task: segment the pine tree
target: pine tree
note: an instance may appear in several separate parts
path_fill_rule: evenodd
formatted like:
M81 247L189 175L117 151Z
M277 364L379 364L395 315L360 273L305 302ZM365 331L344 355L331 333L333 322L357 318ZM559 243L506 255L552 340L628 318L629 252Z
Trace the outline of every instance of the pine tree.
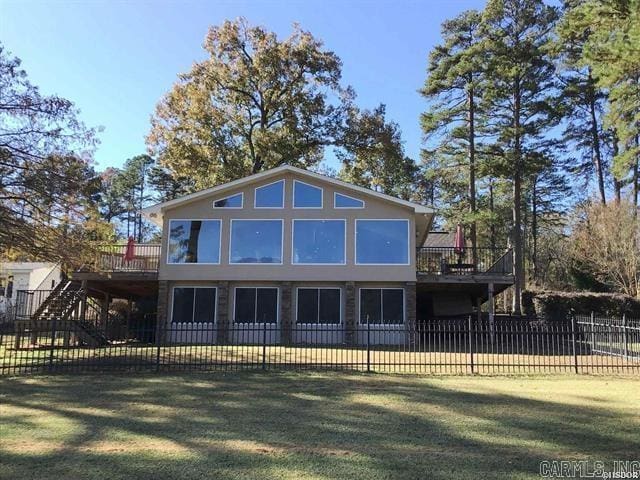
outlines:
M557 38L552 48L557 58L557 66L561 84L566 126L563 135L565 145L569 146L571 152L580 152L581 157L572 168L574 173L587 179L595 177L600 202L606 206L606 182L609 164L606 157L612 153L611 145L612 133L603 127L605 109L607 101L607 92L600 87L590 65L585 66L582 61L586 41L589 35L589 26L571 23L571 16L563 15L557 27ZM564 11L570 11L577 4L576 0L567 0L564 5Z
M553 99L557 94L553 65L547 53L547 49L558 15L556 8L545 5L541 0L490 0L483 14L483 50L486 55L486 66L487 76L492 81L486 82L482 100L483 108L491 112L488 127L500 155L493 162L496 173L512 181L512 236L515 281L512 310L516 315L521 313L522 290L524 286L524 246L522 213L524 208L523 191L525 180L536 173L538 165L527 164L527 158L535 158L532 154L549 148L553 140L547 135L560 119Z
M477 242L477 196L476 187L478 102L483 76L479 46L481 14L474 10L469 10L442 25L443 43L435 48L430 54L427 80L421 91L422 95L430 101L429 110L421 115L421 125L427 141L434 146L423 149L422 155L426 176L438 182L442 203L449 206L444 214L451 219L461 220L469 225L470 239L474 253Z
M586 31L586 36L581 55L581 63L584 67L591 68L599 86L609 92L609 107L605 119L608 126L614 130L614 154L612 170L618 182L631 185L633 203L638 207L639 185L640 140L640 52L637 47L640 43L640 0L585 0L571 2L565 16L564 22L576 31ZM616 195L618 202L620 195L618 189Z

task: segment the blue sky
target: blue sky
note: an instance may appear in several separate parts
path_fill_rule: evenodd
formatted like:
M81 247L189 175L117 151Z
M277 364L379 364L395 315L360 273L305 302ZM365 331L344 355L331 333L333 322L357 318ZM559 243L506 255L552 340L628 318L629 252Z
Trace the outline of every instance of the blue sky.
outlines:
M343 81L354 87L361 107L371 108L380 103L386 103L388 117L399 123L403 133L407 154L418 160L421 140L419 116L427 105L417 92L425 78L428 51L440 41L440 23L469 8L482 8L485 1L461 0L407 1L400 0L250 1L89 0L64 1L0 0L0 39L9 51L21 58L32 82L46 94L58 94L73 101L81 111L81 118L87 125L104 127L95 156L98 169L121 165L125 159L145 151L144 137L149 130L149 118L161 96L170 89L178 73L187 71L193 62L203 58L202 42L208 27L242 15L253 24L261 24L284 38L290 34L292 22L296 22L325 42L326 48L337 53L343 62Z

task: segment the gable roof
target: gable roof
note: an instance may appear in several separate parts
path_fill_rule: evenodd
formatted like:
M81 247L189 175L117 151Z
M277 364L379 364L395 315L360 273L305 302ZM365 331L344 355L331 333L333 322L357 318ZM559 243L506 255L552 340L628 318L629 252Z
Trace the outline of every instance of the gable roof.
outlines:
M172 208L193 202L202 198L216 194L220 194L226 191L260 180L270 178L284 172L292 172L313 179L329 183L348 190L366 195L375 197L385 201L413 209L416 214L431 214L435 213L432 208L381 193L327 176L299 168L288 165L283 165L278 167L251 175L223 184L193 193L176 199L153 205L142 210L142 214L155 223L160 224L162 217L162 213L167 210Z

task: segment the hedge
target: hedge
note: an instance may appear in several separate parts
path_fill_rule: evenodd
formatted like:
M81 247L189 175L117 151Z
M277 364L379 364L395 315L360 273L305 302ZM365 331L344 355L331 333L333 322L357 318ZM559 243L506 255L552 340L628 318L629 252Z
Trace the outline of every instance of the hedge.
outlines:
M613 293L578 292L540 291L524 291L523 296L523 303L526 315L535 315L551 321L561 321L570 317L571 312L580 315L589 315L593 312L600 316L620 317L624 314L629 318L640 318L640 300L623 294Z

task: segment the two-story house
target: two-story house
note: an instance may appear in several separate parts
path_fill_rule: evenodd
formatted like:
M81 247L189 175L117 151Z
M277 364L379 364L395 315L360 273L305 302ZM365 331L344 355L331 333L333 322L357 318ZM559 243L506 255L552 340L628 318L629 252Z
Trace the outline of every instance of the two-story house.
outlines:
M331 329L334 342L357 341L348 337L357 324L396 326L399 333L416 323L416 246L424 243L433 219L432 209L291 166L283 166L148 208L143 213L162 228L163 233L158 275L158 321L188 329L192 322L218 324L218 333L223 335L235 325L260 325L265 322L281 328L271 329L272 341L296 341L305 326Z
M101 344L110 341L104 330L112 298L157 298L157 326L175 341L252 343L262 338L271 343L363 343L365 331L373 343L405 344L423 323L434 317L470 314L488 300L487 312L493 314L493 296L513 283L510 250L443 245L439 234L429 235L434 217L433 209L305 170L286 165L146 208L142 214L162 228L162 244L120 245L100 249L94 264L72 274L71 280L58 286L52 294L29 318L40 322L61 317L86 343ZM92 328L88 313L96 318Z

